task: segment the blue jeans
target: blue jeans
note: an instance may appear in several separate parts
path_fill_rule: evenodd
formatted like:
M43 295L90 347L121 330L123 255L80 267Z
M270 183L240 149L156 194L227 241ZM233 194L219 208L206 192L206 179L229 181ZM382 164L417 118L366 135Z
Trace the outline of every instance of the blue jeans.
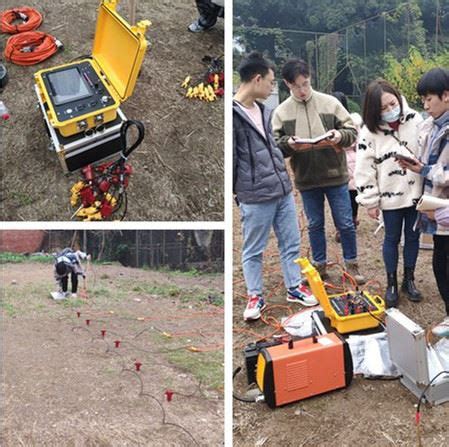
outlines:
M325 227L324 198L326 197L330 206L333 219L336 228L340 234L344 261L355 261L357 257L356 232L353 220L351 202L347 184L339 186L327 187L322 187L304 191L301 192L304 208L308 221L308 227L309 237L312 253L314 263L323 264L327 262Z
M419 231L414 231L413 227L417 217L417 210L414 206L405 208L393 210L383 210L383 217L385 229L385 234L383 246L383 257L387 273L392 273L397 271L398 261L398 247L400 240L403 227L404 229L404 246L403 251L404 267L415 269L419 248Z
M263 287L263 253L267 245L272 226L277 238L285 286L288 288L297 286L301 279L299 266L294 261L300 255L300 236L293 194L291 193L284 197L256 204L240 204L240 208L243 236L242 264L244 277L249 295L257 294L261 295Z

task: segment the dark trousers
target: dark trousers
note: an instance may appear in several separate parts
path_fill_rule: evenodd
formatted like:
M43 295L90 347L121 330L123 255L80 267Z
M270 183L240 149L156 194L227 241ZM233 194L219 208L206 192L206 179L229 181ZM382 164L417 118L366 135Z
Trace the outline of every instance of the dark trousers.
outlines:
M383 215L385 230L385 234L383 246L383 257L387 273L392 273L397 271L398 261L398 248L403 228L404 230L404 237L403 260L404 267L415 269L419 248L419 240L420 232L412 230L416 220L417 214L415 207L410 207L395 210L384 210Z
M433 238L434 244L433 259L432 259L434 275L437 283L438 289L445 304L446 313L449 317L449 236L434 235Z
M357 192L357 190L349 190L350 197L351 201L352 215L354 222L356 221L358 213L358 206L359 206L356 200Z
M223 17L223 8L213 3L209 0L196 0L196 4L199 14L199 24L205 28L210 28L216 24L218 16Z
M72 272L71 275L72 293L77 293L78 283L78 278L77 274ZM67 292L68 288L68 275L61 278L61 282L62 290L63 292Z

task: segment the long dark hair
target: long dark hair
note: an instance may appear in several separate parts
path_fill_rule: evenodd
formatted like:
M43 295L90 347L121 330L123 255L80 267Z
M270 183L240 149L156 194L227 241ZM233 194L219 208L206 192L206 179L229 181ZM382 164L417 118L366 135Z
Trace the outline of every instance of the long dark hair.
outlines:
M400 107L400 113L402 116L403 110L403 105L401 95L399 91L387 81L383 79L378 79L371 82L368 86L365 94L363 110L363 121L371 132L376 132L381 129L379 126L381 122L381 97L383 93L389 93L394 95L398 100Z

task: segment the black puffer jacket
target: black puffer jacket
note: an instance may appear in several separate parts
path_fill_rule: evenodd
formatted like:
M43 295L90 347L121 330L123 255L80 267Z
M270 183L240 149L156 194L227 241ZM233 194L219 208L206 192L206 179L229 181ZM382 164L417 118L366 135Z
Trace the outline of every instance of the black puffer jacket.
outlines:
M265 130L268 140L264 138L250 119L234 100L233 107L233 191L237 196L238 201L244 203L258 203L285 196L291 192L292 188L284 160L284 156L280 149L275 144L271 129L271 112L262 104L258 103L262 113Z

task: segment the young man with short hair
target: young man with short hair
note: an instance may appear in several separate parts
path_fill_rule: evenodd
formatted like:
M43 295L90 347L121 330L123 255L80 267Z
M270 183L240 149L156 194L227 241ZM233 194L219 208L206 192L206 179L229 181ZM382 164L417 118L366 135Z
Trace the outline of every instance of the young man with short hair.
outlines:
M356 234L348 188L348 175L345 151L336 149L350 146L356 140L357 132L348 112L335 97L312 90L311 73L307 63L299 59L291 59L282 68L282 76L291 96L275 109L272 121L275 140L285 155L291 157L291 165L294 172L296 186L301 194L304 208L308 221L308 230L314 264L323 279L327 278L326 266L327 261L324 207L324 199L327 198L335 225L340 234L343 256L347 272L353 277L358 284L364 284L365 278L358 272ZM313 148L309 150L302 150L295 141L295 137L306 138L318 137L327 133L331 134L328 143L320 143L320 148Z
M244 320L256 320L265 306L262 279L263 255L272 227L277 237L285 285L287 290L287 301L300 303L305 306L318 305L317 301L306 287L302 284L299 266L294 262L300 255L300 236L291 184L286 168L283 154L274 142L270 121L271 112L258 100L266 100L271 93L275 82L274 67L258 53L253 52L243 59L238 68L241 84L234 98L233 105L233 191L240 208L243 237L242 264L248 295L248 302L244 314Z
M412 163L401 160L399 162L401 166L421 175L424 181L424 194L449 200L449 70L441 68L434 68L423 75L417 84L417 91L422 99L424 110L431 116L422 123L418 138L418 143L421 153L418 160ZM433 258L433 271L440 294L445 304L446 318L431 331L436 335L449 337L449 228L440 221L440 210L436 213L430 212L420 214L420 220L419 225L421 232L432 234L434 243Z

